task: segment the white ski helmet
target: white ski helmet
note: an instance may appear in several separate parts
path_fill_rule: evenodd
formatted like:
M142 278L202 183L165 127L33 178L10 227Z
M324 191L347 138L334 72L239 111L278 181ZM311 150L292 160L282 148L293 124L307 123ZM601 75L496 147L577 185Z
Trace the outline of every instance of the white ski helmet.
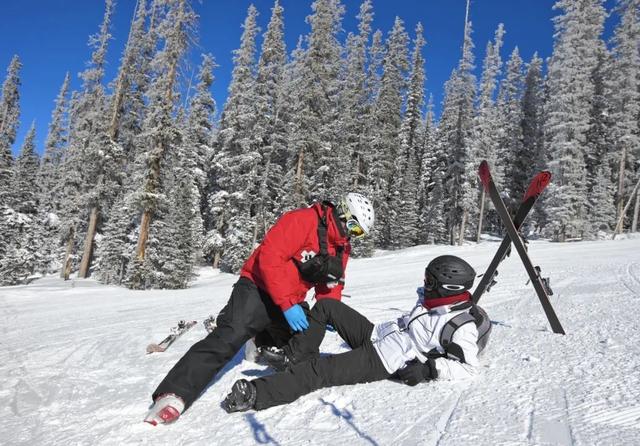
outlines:
M348 193L343 199L351 215L356 218L359 224L367 235L369 234L373 227L375 219L375 215L372 202L364 196L358 193Z

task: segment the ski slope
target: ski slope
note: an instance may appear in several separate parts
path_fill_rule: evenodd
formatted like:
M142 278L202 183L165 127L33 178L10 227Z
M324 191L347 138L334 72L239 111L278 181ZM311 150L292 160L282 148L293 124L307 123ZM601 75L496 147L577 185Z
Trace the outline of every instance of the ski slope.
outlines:
M502 264L497 285L480 300L494 322L493 333L482 361L482 373L473 380L458 382L437 381L413 387L390 381L318 390L288 405L257 412L226 414L219 405L235 380L269 373L239 354L218 376L198 401L174 425L153 427L141 422L150 404L150 394L171 367L192 344L207 334L200 323L164 353L145 355L146 344L161 340L178 319L203 319L223 308L237 277L202 268L199 279L190 289L177 291L135 291L102 285L90 279L66 281L51 276L24 286L0 288L0 443L8 445L245 445L260 444L287 445L640 445L640 238L622 240L556 244L542 241L530 243L529 256L550 276L555 295L550 299L568 335L553 335L536 296L515 253ZM382 252L372 259L351 260L347 273L346 302L376 322L393 318L411 307L427 261L446 252L462 256L480 272L486 267L498 246L497 240L459 247L422 246L395 252ZM320 349L329 353L346 349L335 333L329 333Z

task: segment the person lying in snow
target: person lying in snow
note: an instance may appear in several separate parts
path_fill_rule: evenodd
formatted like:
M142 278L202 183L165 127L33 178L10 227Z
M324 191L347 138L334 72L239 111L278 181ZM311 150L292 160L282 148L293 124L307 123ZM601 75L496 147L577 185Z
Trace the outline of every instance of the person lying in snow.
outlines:
M487 341L491 323L483 309L472 304L469 291L475 279L475 271L466 261L454 256L440 256L431 261L425 271L424 288L418 288L419 299L412 311L395 320L375 325L355 310L340 301L329 299L319 300L311 310L308 329L294 337L281 350L261 349L262 358L281 372L249 381L242 379L237 381L221 405L228 413L252 409L260 410L294 401L301 396L324 387L362 383L394 378L412 386L434 379L453 379L474 376L478 366L478 354ZM324 336L327 324L331 324L352 349L348 352L298 361L297 358L309 358L309 352L317 352Z

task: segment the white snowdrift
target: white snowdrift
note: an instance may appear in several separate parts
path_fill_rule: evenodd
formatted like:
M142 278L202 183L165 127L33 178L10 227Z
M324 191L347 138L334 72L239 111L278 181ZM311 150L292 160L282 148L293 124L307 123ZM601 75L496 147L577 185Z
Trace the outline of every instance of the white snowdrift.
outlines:
M640 239L560 244L533 242L528 250L532 258L551 279L555 294L551 300L568 335L552 334L541 307L515 252L500 268L499 283L481 300L495 324L480 376L472 381L426 383L413 388L391 381L323 389L306 396L289 405L258 412L227 415L218 405L236 378L265 374L264 368L237 356L175 425L155 427L142 423L153 389L188 347L206 334L201 323L176 342L166 353L145 355L146 344L161 340L178 319L202 319L221 310L237 277L203 269L195 286L183 291L134 291L101 285L91 280L62 281L51 276L26 286L0 288L0 397L0 440L6 445L116 445L139 444L166 445L200 444L361 445L640 445L640 338L638 305L640 301ZM418 247L396 252L383 252L373 258L350 262L345 301L376 322L392 318L413 304L425 264L434 256L449 252L465 257L480 273L486 267L499 243L487 240L482 245ZM346 348L335 334L328 335L321 349L334 353Z

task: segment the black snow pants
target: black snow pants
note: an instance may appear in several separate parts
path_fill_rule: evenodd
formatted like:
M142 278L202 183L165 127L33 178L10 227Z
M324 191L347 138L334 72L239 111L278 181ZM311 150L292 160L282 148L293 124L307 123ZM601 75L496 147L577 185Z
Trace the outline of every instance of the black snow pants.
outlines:
M324 387L370 382L386 379L391 376L384 367L370 339L374 325L358 312L339 301L331 299L321 299L312 308L308 318L309 328L302 333L296 334L284 348L293 364L287 371L254 380L257 391L255 409L259 410L282 404L290 403L303 395ZM324 337L327 324L331 324L353 350L334 355L309 358L318 348Z
M215 329L206 337L192 346L170 371L151 396L155 400L160 394L173 393L184 399L186 409L192 404L215 376L249 339L255 336L257 345L268 343L281 347L291 338L292 332L281 311L273 302L270 296L247 278L240 278L234 286L229 301L217 316ZM301 306L309 316L309 306L303 302Z

